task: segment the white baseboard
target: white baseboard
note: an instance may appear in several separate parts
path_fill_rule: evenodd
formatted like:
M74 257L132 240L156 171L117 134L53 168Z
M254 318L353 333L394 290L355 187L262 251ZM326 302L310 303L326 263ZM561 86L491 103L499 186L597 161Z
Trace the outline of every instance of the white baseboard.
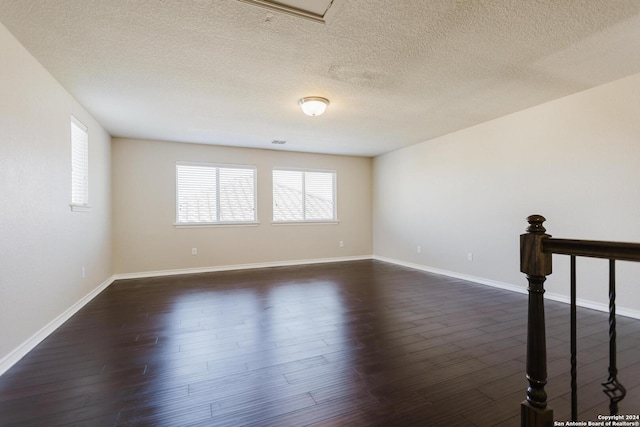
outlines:
M177 275L249 269L302 265L363 260L373 259L428 272L515 292L526 294L528 290L524 287L446 270L374 255L361 256L269 262L265 263L242 264L210 267L168 270L133 273L115 274L81 299L0 360L0 376L4 373L60 326L89 302L116 280ZM577 299L577 305L583 307L600 311L608 312L608 305L587 300ZM640 319L640 311L630 309L622 307L616 307L616 313L623 316ZM563 295L548 293L545 294L548 299L565 303L569 303L569 297Z
M492 280L445 270L419 264L412 263L390 258L378 256L374 256L373 259L391 263L402 266L428 272L459 279L476 283L502 289L520 293L527 294L527 290L526 288L506 283Z
M582 307L608 313L609 309L607 304L576 298L576 305ZM638 319L640 319L640 311L620 306L618 302L616 304L616 315ZM570 297L564 295L545 292L545 298L567 304L570 304Z
M364 256L341 257L331 258L305 259L300 260L267 262L263 263L239 264L207 267L167 270L152 271L133 273L123 273L114 275L114 280L143 278L203 273L252 269L276 267L302 265L350 261L365 260L373 259L371 254Z
M50 322L28 339L0 360L0 376L4 373L53 332L76 313L83 307L111 284L116 279L112 276L98 286Z
M524 294L528 293L526 286L518 286L511 284L473 276L427 266L374 255L373 259L391 263L402 266L464 280L480 284ZM582 307L604 312L608 312L608 305L602 303L581 299L576 299L576 305ZM616 315L619 315L636 319L640 319L640 311L626 308L617 304L616 309ZM544 298L555 301L570 304L570 297L562 294L551 293L547 291Z
M139 273L116 274L112 276L69 308L0 360L0 376L4 373L66 321L116 280L122 279L141 278L187 274L224 271L262 268L299 265L364 260L372 259L372 255L360 256L314 259L247 264L230 265L210 267L143 272Z

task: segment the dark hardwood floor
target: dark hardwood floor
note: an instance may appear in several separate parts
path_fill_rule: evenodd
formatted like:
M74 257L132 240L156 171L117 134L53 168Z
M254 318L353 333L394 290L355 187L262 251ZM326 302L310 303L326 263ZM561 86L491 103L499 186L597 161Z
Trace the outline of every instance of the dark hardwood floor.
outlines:
M180 426L519 426L519 405L525 394L524 367L527 296L375 261L350 262L116 281L0 378L0 426L117 426L140 425ZM608 413L607 399L599 384L607 378L607 314L579 308L579 391L581 420ZM569 419L569 382L568 305L547 301L549 377L548 393L557 421ZM618 317L619 375L628 392L620 413L638 413L640 408L640 320Z

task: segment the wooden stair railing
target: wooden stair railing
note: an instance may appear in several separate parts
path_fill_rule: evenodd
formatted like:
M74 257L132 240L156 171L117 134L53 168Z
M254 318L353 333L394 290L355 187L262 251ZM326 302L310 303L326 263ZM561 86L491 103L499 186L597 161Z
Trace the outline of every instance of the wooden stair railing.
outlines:
M529 284L526 371L526 377L529 383L526 393L526 398L521 405L521 427L544 427L553 426L553 411L547 404L547 396L544 388L547 382L545 317L544 310L544 284L546 277L552 273L552 254L562 254L571 256L571 306L570 310L571 326L571 407L572 421L577 421L576 348L576 282L575 261L577 256L609 259L609 359L608 380L602 384L610 400L610 414L617 414L619 402L624 398L626 391L617 378L615 305L615 261L619 260L640 262L640 244L581 240L556 239L547 234L543 224L546 219L540 215L532 215L527 218L529 224L526 234L520 235L520 252L521 272L525 274Z

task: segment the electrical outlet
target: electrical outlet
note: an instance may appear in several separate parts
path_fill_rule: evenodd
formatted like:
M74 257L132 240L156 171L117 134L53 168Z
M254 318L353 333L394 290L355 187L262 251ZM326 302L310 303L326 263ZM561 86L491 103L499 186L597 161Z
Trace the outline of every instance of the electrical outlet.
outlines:
M421 247L419 244L417 247L417 253L421 253Z
M192 248L191 253L193 255L197 255L198 251L197 253L197 248Z
M344 247L344 243L341 239L341 241L339 241L339 247Z
M467 257L468 261L473 261L473 253L469 252L468 251Z

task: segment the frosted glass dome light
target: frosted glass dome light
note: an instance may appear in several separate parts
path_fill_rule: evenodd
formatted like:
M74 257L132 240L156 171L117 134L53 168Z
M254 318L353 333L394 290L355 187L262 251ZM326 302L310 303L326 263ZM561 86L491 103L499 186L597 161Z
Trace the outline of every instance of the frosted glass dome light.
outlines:
M299 104L302 110L306 115L311 116L318 116L324 113L327 107L330 103L328 99L321 97L306 97L299 100Z

